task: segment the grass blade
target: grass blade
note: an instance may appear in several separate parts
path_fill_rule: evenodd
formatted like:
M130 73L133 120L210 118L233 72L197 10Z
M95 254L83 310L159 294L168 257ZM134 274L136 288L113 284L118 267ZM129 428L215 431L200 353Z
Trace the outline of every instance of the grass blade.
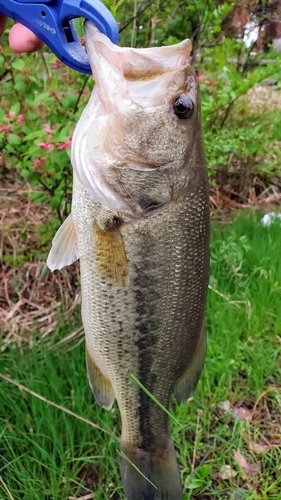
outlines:
M10 499L10 500L14 500L14 498L10 492L7 486L1 476L0 477L0 485L1 483L3 487L8 495Z
M156 485L147 478L140 470L129 458L125 453L116 449L117 453L131 465L142 477L146 480L156 489L157 489Z
M171 412L160 403L153 395L138 379L131 371L130 369L126 368L125 369L126 373L130 374L129 375L139 386L162 410L172 419L182 428L182 426L180 423Z
M56 408L78 419L99 430L113 438L119 440L119 438L118 438L105 429L94 423L84 418L68 409L57 404L45 398L39 394L29 389L22 385L18 382L0 373L0 377L9 383L10 383L16 386L19 390L24 391L39 399L47 404Z

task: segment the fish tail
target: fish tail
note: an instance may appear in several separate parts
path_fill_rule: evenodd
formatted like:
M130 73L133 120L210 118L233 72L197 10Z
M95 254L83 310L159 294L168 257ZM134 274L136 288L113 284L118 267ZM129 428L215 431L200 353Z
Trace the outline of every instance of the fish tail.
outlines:
M123 443L121 450L127 457L121 459L121 473L124 492L127 500L182 500L182 488L179 471L173 444L169 439L167 446L151 449L147 451L139 448L133 448Z

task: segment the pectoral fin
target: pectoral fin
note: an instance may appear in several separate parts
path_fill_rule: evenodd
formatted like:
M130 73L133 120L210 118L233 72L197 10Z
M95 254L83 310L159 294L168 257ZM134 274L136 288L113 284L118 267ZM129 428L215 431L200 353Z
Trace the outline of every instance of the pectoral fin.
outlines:
M200 338L193 357L191 362L184 374L177 380L175 386L174 390L174 394L176 398L177 403L180 404L187 401L187 400L195 389L199 380L204 364L206 352L206 330L204 325L201 332Z
M110 380L104 376L89 353L86 346L86 361L87 371L89 383L96 400L98 404L104 407L105 409L110 410L113 404L115 398Z
M61 269L65 266L69 265L79 258L77 246L77 240L76 233L73 222L72 218L72 214L70 214L59 229L56 234L52 242L52 247L47 260L47 265L52 272L57 269Z

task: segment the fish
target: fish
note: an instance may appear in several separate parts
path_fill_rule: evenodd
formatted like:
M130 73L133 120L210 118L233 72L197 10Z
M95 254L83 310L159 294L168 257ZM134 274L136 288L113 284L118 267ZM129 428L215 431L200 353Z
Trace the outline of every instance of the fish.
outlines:
M90 386L98 404L109 411L116 398L122 419L121 448L121 476L126 500L182 500L183 492L179 468L169 427L168 416L158 403L168 409L173 394L178 404L186 402L197 385L204 365L206 349L205 311L209 274L209 204L208 181L201 120L199 87L194 70L189 63L191 43L188 39L171 46L140 48L120 47L112 43L88 20L85 25L86 45L95 83L91 96L74 131L71 158L73 169L73 192L71 212L54 237L47 263L51 270L60 269L80 258L82 305L82 319L85 332L87 374Z

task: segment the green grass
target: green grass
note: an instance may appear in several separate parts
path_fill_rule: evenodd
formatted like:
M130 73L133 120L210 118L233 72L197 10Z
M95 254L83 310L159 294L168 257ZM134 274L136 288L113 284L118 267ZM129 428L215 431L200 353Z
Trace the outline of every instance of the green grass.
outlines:
M277 223L265 229L260 225L260 215L242 212L238 217L225 223L213 223L212 242L211 275L207 315L208 339L208 353L205 368L197 389L189 402L177 408L171 404L181 427L170 420L185 487L184 499L229 499L236 500L281 499L281 441L280 437L281 419L281 262L281 226ZM120 423L117 407L110 412L100 409L93 400L86 377L83 344L67 352L65 346L54 346L60 338L73 330L73 325L68 325L52 336L53 349L44 341L34 341L33 348L22 350L10 347L1 354L0 372L48 399L95 423L111 433L112 437L100 431L9 383L0 378L0 500L66 500L70 496L78 498L94 491L97 500L124 499L118 471ZM227 465L234 478L222 479L222 467ZM239 451L247 463L235 460L233 450ZM251 421L242 419L242 409L248 417L255 406Z

